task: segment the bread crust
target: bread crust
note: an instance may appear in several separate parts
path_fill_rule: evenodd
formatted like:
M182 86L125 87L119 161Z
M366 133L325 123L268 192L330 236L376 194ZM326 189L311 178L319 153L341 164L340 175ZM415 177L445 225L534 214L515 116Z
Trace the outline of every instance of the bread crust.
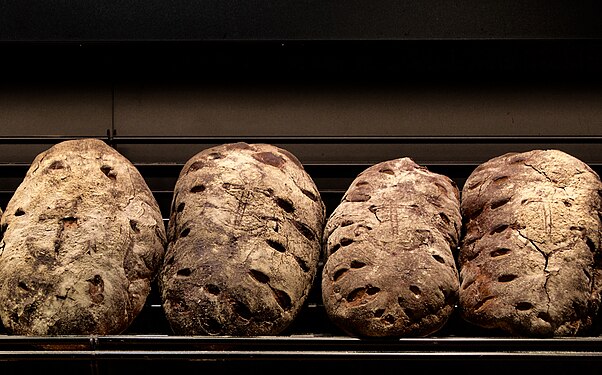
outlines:
M30 335L103 334L117 334L125 330L142 309L154 279L162 262L166 240L166 234L158 204L137 169L123 156L100 140L92 139L64 141L41 153L35 158L22 182L7 205L1 221L3 230L2 247L0 251L0 316L5 327L11 334Z
M178 334L249 336L279 334L293 322L305 302L313 284L321 254L321 239L325 217L325 208L315 184L296 157L284 149L268 144L235 143L216 146L196 154L184 166L175 187L168 232L169 245L160 279L161 295L167 318L173 331Z
M573 156L558 150L534 150L527 152L505 154L487 161L474 170L467 180L462 193L462 209L466 230L459 257L459 267L461 271L460 306L463 319L482 327L497 329L510 335L543 337L583 335L591 328L600 303L600 195L602 188L599 176L587 165Z
M333 322L346 333L353 336L378 337L427 336L441 329L449 319L457 300L459 280L454 257L458 244L461 228L459 192L455 183L448 177L431 172L407 157L379 163L368 168L355 178L337 207L327 221L324 236L327 257L322 277L322 298L328 315Z

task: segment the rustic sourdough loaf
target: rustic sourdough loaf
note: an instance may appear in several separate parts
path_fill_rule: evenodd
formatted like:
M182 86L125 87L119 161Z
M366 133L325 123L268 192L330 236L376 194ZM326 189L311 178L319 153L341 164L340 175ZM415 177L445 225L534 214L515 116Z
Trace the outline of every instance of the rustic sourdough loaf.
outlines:
M402 158L373 165L358 175L345 194L341 202L328 219L324 233L327 259L322 274L322 299L328 315L333 322L349 335L371 337L410 336L424 336L434 333L444 326L454 309L458 294L459 280L454 258L461 230L459 191L454 182L448 177L431 172L408 158Z
M0 251L0 316L5 327L11 334L32 335L99 334L116 334L125 330L141 310L161 264L166 240L164 227L158 205L141 175L127 159L99 139L81 139L62 142L39 154L32 163L24 179L10 200L2 217L1 224L3 236Z
M478 326L496 329L509 335L543 337L584 335L591 327L600 303L601 274L600 249L600 217L602 185L598 176L589 166L567 153L557 150L534 150L530 152L505 154L487 161L474 170L463 187L461 208L465 222L466 233L462 241L459 263L461 275L460 303L462 318Z
M307 298L313 283L321 253L320 243L325 217L325 208L315 184L295 156L283 149L267 144L234 143L215 146L196 154L183 167L175 187L168 231L168 249L159 281L164 309L172 330L177 334L250 336L279 334L294 321Z

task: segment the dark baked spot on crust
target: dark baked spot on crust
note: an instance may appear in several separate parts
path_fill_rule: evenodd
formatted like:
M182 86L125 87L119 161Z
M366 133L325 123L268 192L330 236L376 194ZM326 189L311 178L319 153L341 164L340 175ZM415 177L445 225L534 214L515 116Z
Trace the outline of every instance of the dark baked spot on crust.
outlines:
M319 201L318 200L318 197L312 192L308 190L301 188L300 191L310 199L315 202Z
M316 238L316 236L312 229L306 224L301 222L297 220L292 220L292 222L295 227L304 237L313 242Z
M415 320L416 319L416 315L413 309L406 307L404 309L404 301L398 299L398 304L401 306L404 313L407 317L407 318L411 320Z
M371 199L370 195L366 193L358 191L351 191L345 198L346 201L351 202L365 202Z
M506 274L498 277L498 282L503 282L501 283L509 282L514 280L519 276L512 274Z
M129 222L131 228L133 232L137 234L140 233L140 229L138 227L138 222L136 220L130 219Z
M221 159L225 157L224 155L218 152L213 152L209 154L207 156L209 160L214 160Z
M296 255L293 255L296 261L300 267L304 272L309 272L310 268L305 260L300 257Z
M70 217L65 217L60 220L63 229L73 229L77 227L78 225L78 220L76 217L68 216Z
M469 190L473 190L482 185L483 181L484 180L478 180L476 181L472 181L467 184L466 187Z
M539 312L537 315L538 318L546 322L550 323L552 322L552 318L551 317L548 313L544 312Z
M112 180L116 180L117 175L116 173L111 166L107 165L104 165L100 167L100 168L103 174Z
M592 239L588 236L586 236L586 244L592 253L596 253L597 251L597 247Z
M289 199L280 197L276 197L275 200L276 204L286 212L288 213L292 213L296 210L293 204Z
M292 306L291 299L289 295L285 292L284 291L273 288L272 289L277 302L278 303L284 311L289 310Z
M379 173L381 173L391 175L395 175L395 174L394 170L389 167L385 167L387 166L380 168Z
M409 290L416 296L421 296L422 292L420 288L418 286L414 285L410 285Z
M63 162L59 160L55 160L49 165L48 170L57 170L65 168L65 166Z
M186 174L191 173L198 170L202 169L205 165L205 163L201 161L196 161L192 163L186 172Z
M223 145L223 149L226 150L255 150L255 148L245 142L238 142L234 143Z
M483 308L486 304L494 298L496 298L493 296L488 296L482 299L476 304L475 305L473 309L476 313L477 312Z
M362 287L355 289L348 294L346 298L347 302L354 304L358 304L362 301L369 296L373 296L380 292L380 288L369 285L368 286Z
M353 260L350 264L350 267L356 269L362 268L367 265L365 263L357 260Z
M515 305L515 308L520 311L526 311L530 310L534 307L531 303L527 302L520 302Z
M591 281L592 278L590 273L589 270L584 268L583 271L585 275L588 280L588 282L592 282Z
M180 277L189 277L192 273L192 269L191 269L187 267L181 269L176 272L176 275Z
M498 234L506 230L511 226L507 224L500 224L496 226L490 231L490 233L491 235L496 234Z
M28 292L32 290L28 287L28 285L23 281L19 281L18 283L18 287L23 290L28 291Z
M493 257L497 257L509 254L512 250L507 248L498 248L490 252L490 256Z
M334 245L330 248L330 253L333 254L338 250L340 249L341 245L342 244L338 243Z
M251 269L249 272L250 275L257 281L261 283L267 284L271 281L270 280L269 276L259 270Z
M213 295L217 295L220 293L220 289L217 285L211 284L206 284L204 287L204 288L208 293Z
M286 160L282 157L271 152L259 152L261 153L256 153L252 155L253 158L262 163L279 168L283 166L285 164Z
M449 219L448 215L443 212L440 212L439 215L440 217L446 225L450 224L451 222L450 217Z
M522 156L516 156L512 158L509 161L510 164L515 164L522 163L527 161L527 158L526 158Z
M340 241L340 245L344 247L349 245L354 242L354 240L350 238L342 238Z
M103 294L104 290L104 282L101 276L97 274L91 278L86 280L89 283L88 288L88 292L92 301L95 303L100 303L105 299Z
M509 197L507 198L499 199L499 200L492 202L490 206L492 210L493 209L496 209L510 202L511 201L511 197Z
M201 184L199 184L194 186L193 186L190 191L192 193L197 193L205 191L206 189L205 185Z
M266 243L275 250L282 253L286 251L286 250L285 246L281 243L275 240L269 239L268 240L267 238Z
M209 318L207 319L202 321L202 324L205 331L209 334L213 335L217 335L221 333L221 329L222 327L220 323L214 318Z
M340 227L344 227L352 225L354 222L350 220L344 220L340 223Z
M342 268L334 272L332 280L336 282L337 281L346 273L350 270L347 268Z
M236 300L235 300L233 304L233 311L240 317L245 320L250 320L252 317L252 313L248 306L240 301Z

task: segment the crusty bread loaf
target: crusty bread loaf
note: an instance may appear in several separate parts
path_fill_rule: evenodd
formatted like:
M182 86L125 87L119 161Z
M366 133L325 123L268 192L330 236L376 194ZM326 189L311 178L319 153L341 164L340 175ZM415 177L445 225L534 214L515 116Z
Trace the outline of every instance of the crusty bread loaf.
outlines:
M151 284L161 265L166 240L165 229L157 203L141 175L127 159L100 140L85 139L61 142L37 156L7 206L1 221L3 236L0 251L0 317L9 333L27 335L100 334L117 334L126 329L144 306Z
M313 284L321 254L321 238L325 217L325 208L315 184L295 156L283 149L267 144L236 143L216 146L202 151L191 158L182 169L175 187L168 232L168 249L159 281L164 310L171 327L176 334L189 335L221 335L246 336L279 334L293 322L303 305Z
M454 309L458 294L459 280L454 258L459 239L461 227L459 192L454 182L446 176L433 173L406 157L373 165L358 175L345 194L340 204L328 219L324 233L327 257L322 276L322 297L327 314L336 325L350 335L371 337L410 336L424 336L434 333L444 326Z
M474 170L463 187L461 206L467 232L462 241L459 263L461 274L460 307L464 319L483 328L493 328L511 335L540 337L584 335L591 327L600 303L601 269L600 256L600 217L602 185L598 176L589 166L572 156L558 150L534 150L529 152L505 154L487 161Z

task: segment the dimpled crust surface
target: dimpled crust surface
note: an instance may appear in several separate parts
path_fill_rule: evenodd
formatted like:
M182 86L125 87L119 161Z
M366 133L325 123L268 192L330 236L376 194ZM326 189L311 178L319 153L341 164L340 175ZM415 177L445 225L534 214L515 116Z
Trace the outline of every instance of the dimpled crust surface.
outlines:
M165 244L165 231L158 205L139 172L126 158L100 140L83 139L62 142L41 153L35 158L22 182L7 205L1 223L3 235L0 251L0 316L5 327L11 334L30 335L103 334L117 334L126 329L144 306L152 280L156 275L162 262Z
M169 243L163 270L160 277L160 289L166 316L173 331L178 334L249 336L279 334L293 322L303 305L312 287L321 255L321 238L325 217L325 208L315 184L295 156L283 149L267 144L236 143L216 146L196 154L183 167L175 187L168 234Z
M458 244L461 227L459 192L454 182L448 177L431 172L406 157L376 164L359 174L349 187L340 204L328 219L324 234L327 258L322 277L322 297L327 313L332 321L349 335L376 337L399 336L425 336L442 329L453 311L458 295L459 279L454 259L454 252Z
M460 303L462 317L481 327L498 329L511 335L543 337L558 336L573 336L587 333L591 326L600 302L600 195L602 188L599 177L589 166L572 156L557 150L534 150L529 152L505 154L487 161L474 170L464 185L461 205L466 227L459 259L461 278Z

